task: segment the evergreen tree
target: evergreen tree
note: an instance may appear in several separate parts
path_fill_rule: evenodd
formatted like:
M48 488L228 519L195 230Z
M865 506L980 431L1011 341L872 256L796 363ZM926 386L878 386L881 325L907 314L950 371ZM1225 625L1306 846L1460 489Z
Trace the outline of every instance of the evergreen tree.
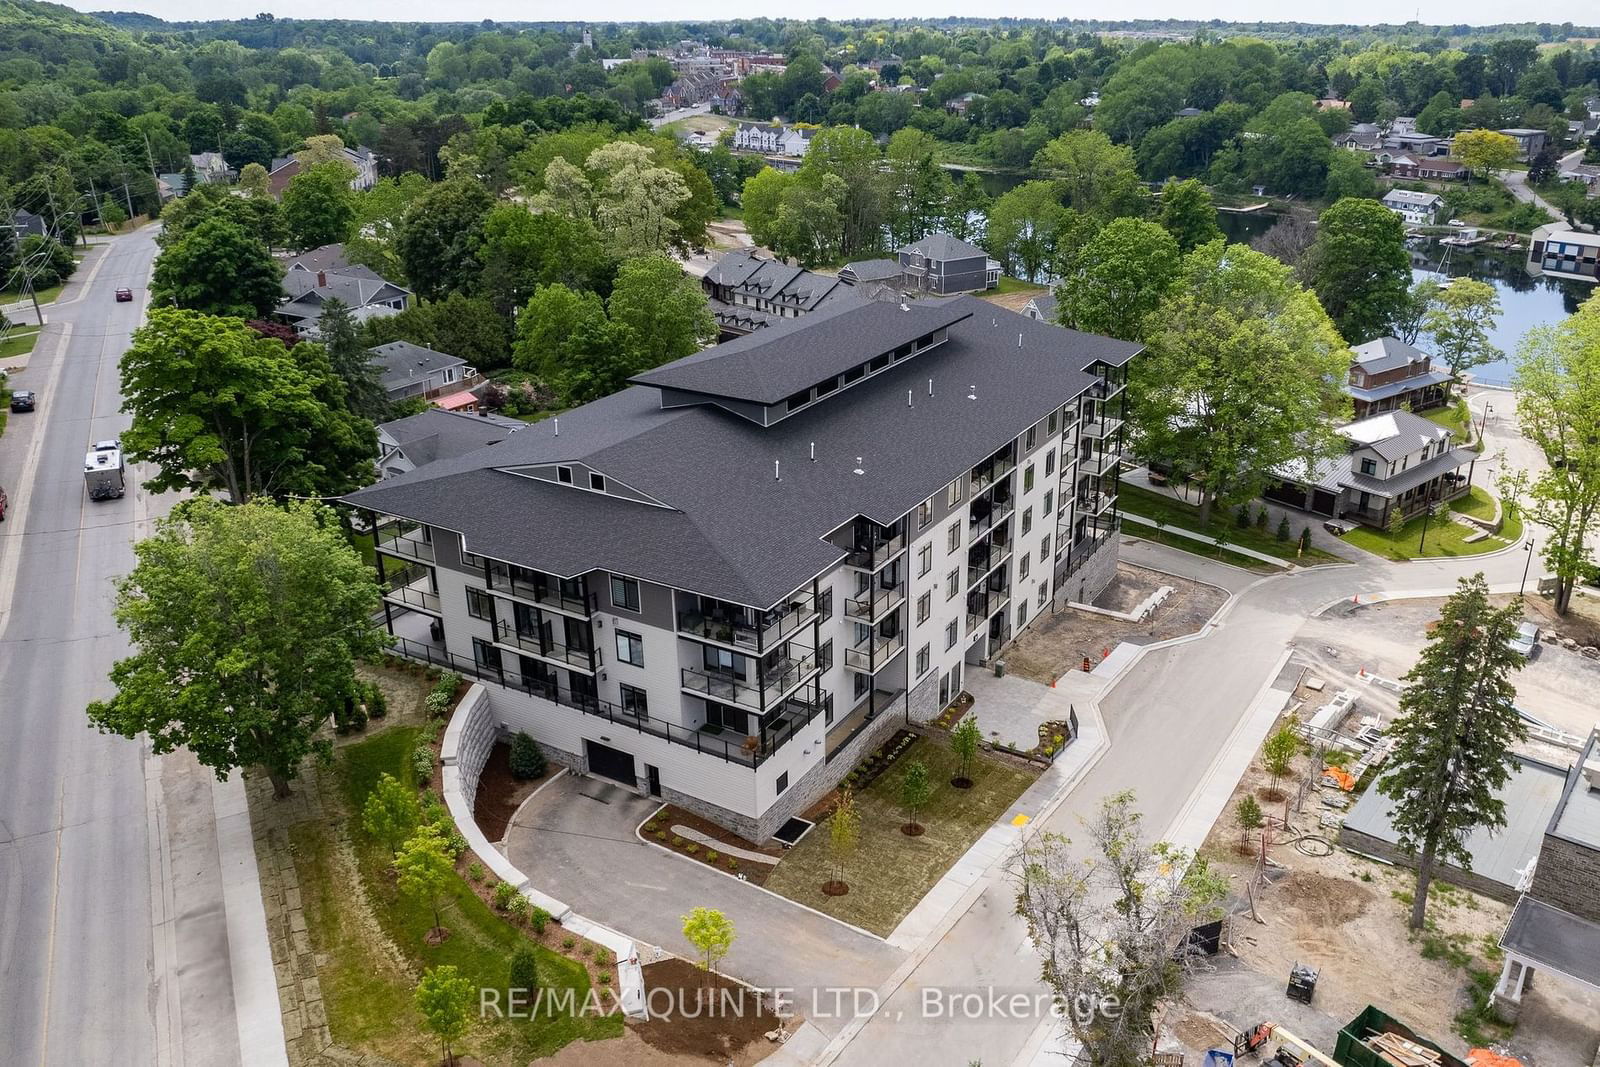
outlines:
M335 374L345 383L345 404L354 415L377 422L387 419L390 406L371 355L364 343L361 331L348 306L335 298L323 304L319 325L324 347Z

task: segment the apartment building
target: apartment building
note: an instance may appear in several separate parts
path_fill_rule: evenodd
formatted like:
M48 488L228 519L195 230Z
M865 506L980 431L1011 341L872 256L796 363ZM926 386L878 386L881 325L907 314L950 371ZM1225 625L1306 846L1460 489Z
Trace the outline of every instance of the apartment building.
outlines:
M1096 594L1114 574L1126 366L1140 346L1043 324L970 297L916 303L864 302L820 308L639 375L626 390L526 428L492 446L387 479L346 498L374 522L386 620L399 653L452 667L484 683L502 729L529 731L556 761L682 805L759 842L829 791L863 755L905 721L931 719L1037 615Z

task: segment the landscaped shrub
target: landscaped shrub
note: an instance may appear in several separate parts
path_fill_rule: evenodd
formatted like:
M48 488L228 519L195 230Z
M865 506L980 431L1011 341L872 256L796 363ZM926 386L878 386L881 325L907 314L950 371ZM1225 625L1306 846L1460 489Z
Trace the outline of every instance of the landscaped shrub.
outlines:
M533 906L529 914L529 923L536 935L542 935L551 917L550 913L541 907Z
M657 830L654 835L657 841L665 841L668 835L665 830Z
M705 855L705 858L708 862L715 863L719 857L719 853L715 850L708 850Z
M576 943L574 938L570 936L566 936L561 942L563 950L570 952Z
M513 921L520 923L527 917L529 906L528 899L517 892L509 902L506 910Z
M738 871L738 859L732 856L726 857L726 866L729 871Z
M379 719L386 717L388 709L387 698L382 688L377 683L369 682L363 688L362 699L366 706L367 713L370 718Z
M528 991L529 993L538 988L537 956L531 947L520 947L511 956L509 971L509 988L513 990Z
M606 971L599 974L597 978L598 983L603 986L608 986L611 982L611 975L609 971Z
M432 718L440 718L448 711L451 698L451 694L438 689L429 692L425 700L425 711Z
M474 862L468 866L468 876L474 883L481 883L485 877L485 871L481 864Z
M1276 532L1276 540L1281 543L1286 543L1290 541L1292 536L1291 529L1287 515L1281 516Z
M503 911L509 910L512 900L519 896L516 887L510 883L502 881L495 886L493 892L493 900L495 907Z
M519 732L513 736L510 744L509 759L510 769L514 777L520 780L529 780L542 777L546 770L546 761L536 741L525 732Z
M1264 505L1255 517L1255 526L1258 531L1265 531L1269 520L1269 513Z
M1235 516L1235 526L1241 530L1246 530L1250 528L1251 524L1251 510L1247 503L1239 506Z
M433 754L430 748L417 748L412 755L412 766L414 777L419 785L426 785L431 782L433 774Z

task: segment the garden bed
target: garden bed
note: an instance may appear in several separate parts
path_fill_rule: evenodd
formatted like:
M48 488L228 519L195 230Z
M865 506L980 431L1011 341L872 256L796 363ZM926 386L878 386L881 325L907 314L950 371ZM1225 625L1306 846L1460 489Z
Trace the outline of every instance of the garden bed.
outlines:
M474 798L473 819L489 841L498 842L503 840L511 818L527 797L548 780L555 769L547 762L544 774L532 779L518 779L511 770L509 742L501 741L494 744L479 776L477 791Z
M867 789L913 746L919 736L910 730L902 728L892 736L846 775L841 785L856 791Z
M664 806L640 825L639 831L646 841L660 845L688 858L759 885L764 885L774 865L728 855L714 846L691 840L673 832L673 827L680 826L694 830L733 848L779 857L785 852L782 847L756 845L719 825L681 808L669 804Z
M946 731L952 729L961 720L974 704L974 698L969 692L963 691L934 719L928 725Z

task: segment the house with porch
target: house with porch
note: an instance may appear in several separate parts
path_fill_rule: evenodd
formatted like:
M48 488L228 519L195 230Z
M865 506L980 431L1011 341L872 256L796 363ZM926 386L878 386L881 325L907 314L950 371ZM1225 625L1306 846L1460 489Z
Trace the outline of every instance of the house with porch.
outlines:
M394 341L368 349L371 361L377 368L380 382L388 399L395 402L418 396L431 399L459 392L481 380L477 371L460 358L405 341Z
M1408 519L1430 506L1468 494L1477 453L1455 445L1451 430L1409 412L1396 410L1353 422L1338 430L1347 443L1346 452L1310 465L1297 460L1272 471L1277 481L1262 494L1266 499L1315 514L1384 528L1396 508Z
M1394 410L1424 411L1444 405L1449 401L1449 386L1454 377L1446 370L1432 367L1430 355L1393 336L1386 336L1355 346L1345 389L1352 399L1355 418L1360 419Z
M984 249L945 233L936 232L898 250L897 256L909 287L936 294L950 294L983 291L997 287L1002 272L1001 263L988 257Z
M1427 226L1436 224L1443 207L1443 199L1439 194L1401 189L1392 189L1383 194L1381 202L1386 208L1399 215L1408 225Z
M344 498L372 521L385 624L395 653L458 671L481 686L501 729L530 733L553 761L683 806L758 843L827 794L866 754L907 723L931 720L1026 627L1068 601L1091 600L1116 574L1127 367L1140 345L1049 326L966 295L942 300L844 303L781 322L637 375L627 389L511 433L497 443L388 478Z
M1501 974L1492 995L1491 1006L1502 1021L1515 1022L1522 1011L1523 997L1534 972L1545 972L1546 978L1571 983L1592 992L1600 992L1600 728L1596 727L1568 772L1562 797L1550 818L1531 871L1524 874L1522 892L1499 943L1505 953ZM1597 1044L1596 1029L1591 1018L1587 1036L1589 1049Z

